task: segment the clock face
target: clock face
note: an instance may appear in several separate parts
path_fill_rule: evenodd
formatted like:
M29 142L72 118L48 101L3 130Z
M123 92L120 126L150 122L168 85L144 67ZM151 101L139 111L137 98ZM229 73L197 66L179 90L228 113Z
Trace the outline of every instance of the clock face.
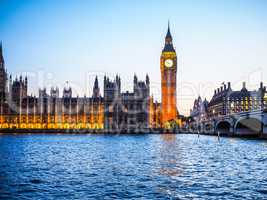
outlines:
M172 59L168 59L164 61L166 62L164 63L167 68L171 68L173 65L173 60Z

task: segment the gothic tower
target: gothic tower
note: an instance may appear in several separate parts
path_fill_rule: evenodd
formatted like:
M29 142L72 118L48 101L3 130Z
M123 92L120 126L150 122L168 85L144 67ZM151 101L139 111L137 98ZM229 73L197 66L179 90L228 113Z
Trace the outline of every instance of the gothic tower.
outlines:
M177 57L176 52L173 46L171 33L170 32L170 28L168 23L168 28L167 33L165 39L165 45L162 51L161 57L160 59L161 81L161 97L162 101L161 116L161 122L163 126L167 122L171 120L173 120L177 118L176 95L176 85L177 63Z
M2 43L1 41L0 46L0 101L3 102L6 100L7 84L7 73L5 68L5 64L3 56Z
M98 77L96 76L93 89L93 97L95 98L99 98L100 96L100 90L98 82Z

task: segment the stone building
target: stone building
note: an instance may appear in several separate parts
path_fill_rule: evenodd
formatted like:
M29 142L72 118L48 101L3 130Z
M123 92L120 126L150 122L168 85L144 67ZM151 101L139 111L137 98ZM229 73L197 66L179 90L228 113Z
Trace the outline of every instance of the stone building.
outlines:
M148 75L146 77L146 81L139 81L135 74L133 84L133 92L126 91L125 93L121 92L121 80L119 76L115 76L115 80L111 80L105 76L104 79L104 100L105 112L104 116L105 120L104 126L106 130L119 130L123 131L145 129L149 129L150 97L150 81Z
M234 91L231 89L231 85L229 82L227 86L225 84L219 88L214 91L214 94L211 100L208 105L208 116L211 117L221 116L226 115L243 112L249 112L259 110L266 110L267 106L267 98L266 87L263 87L263 83L260 83L260 87L256 90L252 91L250 91L246 88L246 84L244 82L242 89L239 91Z
M190 116L193 121L198 122L202 121L203 120L207 119L208 109L208 104L209 102L205 99L204 98L204 102L200 96L194 101L194 103L193 107L190 111Z
M21 88L23 88L25 83L22 79L14 81L9 92L12 98L2 107L7 107L8 109L1 113L1 122L0 124L1 128L25 128L32 129L30 128L39 129L103 129L104 125L104 104L103 97L101 97L99 90L97 76L94 85L94 89L92 97L72 97L72 87L64 88L62 97L59 97L59 88L51 88L50 95L47 93L46 89L39 89L39 96L37 97L27 95L27 83L25 89L26 93L22 92Z
M113 81L104 76L104 96L102 97L100 93L98 78L95 78L92 95L91 97L74 97L72 91L72 87L64 87L61 97L58 87L53 87L48 90L45 88L39 89L38 96L28 95L28 79L21 76L17 77L13 80L11 76L8 77L6 70L3 56L2 45L0 45L0 129L104 129L114 131L143 131L152 128L162 128L162 104L153 101L153 97L150 97L150 80L147 74L145 81L140 81L135 74L133 81L133 91L121 92L121 78L117 75Z
M154 103L153 95L150 99L150 127L154 129L157 129L162 127L161 118L161 103L160 103L156 101Z

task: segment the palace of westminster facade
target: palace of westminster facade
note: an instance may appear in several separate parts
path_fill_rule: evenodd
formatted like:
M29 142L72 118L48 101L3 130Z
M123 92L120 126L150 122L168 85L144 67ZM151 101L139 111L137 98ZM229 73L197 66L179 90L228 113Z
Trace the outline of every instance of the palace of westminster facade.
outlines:
M117 74L114 80L106 76L104 78L104 93L101 97L98 81L98 77L95 78L93 89L93 93L91 97L73 97L71 87L64 87L62 97L60 97L58 88L51 88L49 92L45 89L39 89L39 93L38 97L28 95L28 79L21 76L13 80L11 76L8 76L6 69L3 55L2 44L0 46L0 129L94 129L117 130L139 130L153 128L160 128L164 127L171 121L180 122L176 105L176 82L177 60L176 53L172 43L172 38L169 27L165 39L165 45L160 58L162 103L154 102L153 98L150 94L150 80L148 75L146 75L145 81L140 81L134 74L133 87L133 92L121 92L121 79Z

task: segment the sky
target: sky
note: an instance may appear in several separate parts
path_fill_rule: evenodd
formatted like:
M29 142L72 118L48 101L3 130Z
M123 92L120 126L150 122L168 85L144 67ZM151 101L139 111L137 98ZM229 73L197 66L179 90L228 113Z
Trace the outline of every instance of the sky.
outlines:
M210 100L216 88L221 86L223 82L231 82L233 89L237 90L241 89L243 80L247 82L247 87L252 90L257 89L261 80L267 86L267 1L263 0L137 0L133 1L115 0L56 0L23 0L0 0L0 40L2 41L7 71L14 77L27 74L29 81L29 94L38 95L38 88L46 87L49 92L51 86L57 86L61 89L67 85L72 87L74 95L91 96L94 78L98 74L101 90L103 94L103 78L105 74L111 77L120 74L122 81L122 91L132 91L134 72L140 80L145 80L145 75L149 74L151 81L151 92L156 100L160 101L161 94L160 87L160 55L163 47L169 19L173 41L178 57L177 92L178 111L182 114L188 115L194 101L199 95Z

